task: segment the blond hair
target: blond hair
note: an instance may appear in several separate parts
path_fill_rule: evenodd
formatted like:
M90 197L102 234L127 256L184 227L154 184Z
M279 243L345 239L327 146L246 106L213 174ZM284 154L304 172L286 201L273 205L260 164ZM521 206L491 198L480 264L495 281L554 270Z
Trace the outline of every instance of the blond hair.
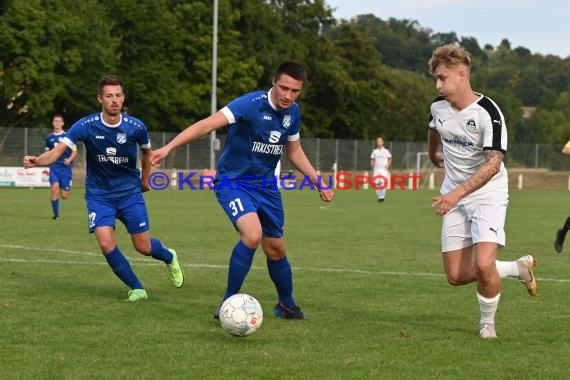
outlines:
M453 44L449 44L438 47L434 51L432 56L428 62L429 73L433 75L437 68L441 65L449 68L454 67L461 65L465 65L469 70L471 67L471 62L470 57L468 52L459 46Z

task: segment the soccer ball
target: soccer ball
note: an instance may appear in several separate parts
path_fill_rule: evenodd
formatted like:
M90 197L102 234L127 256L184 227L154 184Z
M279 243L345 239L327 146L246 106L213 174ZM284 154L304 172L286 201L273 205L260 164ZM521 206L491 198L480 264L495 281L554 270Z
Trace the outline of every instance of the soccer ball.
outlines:
M227 332L233 335L242 337L252 334L260 328L263 320L263 311L259 302L252 296L245 294L235 294L224 301L220 308L220 322L223 329Z

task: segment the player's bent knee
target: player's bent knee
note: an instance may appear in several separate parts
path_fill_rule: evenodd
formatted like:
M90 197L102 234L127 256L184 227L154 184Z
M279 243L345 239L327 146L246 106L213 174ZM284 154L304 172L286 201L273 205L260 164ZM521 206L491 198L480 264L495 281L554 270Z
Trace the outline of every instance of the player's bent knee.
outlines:
M456 276L448 274L447 276L447 280L450 285L455 286L459 286L464 285L471 282L472 281L467 281L461 276Z
M280 260L286 257L286 252L283 250L264 250L264 253L267 258L267 259L275 261Z
M141 254L147 256L151 255L152 247L150 241L144 241L144 239L140 239L143 241L138 241L137 239L133 239L133 247Z
M149 245L147 246L135 246L135 249L141 254L146 256L150 256L151 254L151 246Z
M250 248L254 248L258 247L261 242L261 234L257 235L253 234L255 235L245 235L241 236L241 241L242 239L243 244Z

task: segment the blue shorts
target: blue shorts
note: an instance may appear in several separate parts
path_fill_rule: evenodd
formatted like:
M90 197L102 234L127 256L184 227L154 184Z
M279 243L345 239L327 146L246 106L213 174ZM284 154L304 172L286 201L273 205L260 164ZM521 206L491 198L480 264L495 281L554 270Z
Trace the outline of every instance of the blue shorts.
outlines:
M261 223L263 236L279 238L283 236L284 218L284 212L281 194L277 188L272 188L266 189L262 188L258 188L250 190L242 188L238 189L232 189L225 186L219 190L214 187L215 193L219 203L233 224L242 216L248 213L257 213Z
M121 197L104 199L99 198L95 199L85 196L88 213L88 229L91 234L97 227L108 226L115 228L115 220L118 219L124 224L130 234L134 234L148 231L150 227L146 205L142 193L133 194Z
M59 184L60 189L67 191L71 191L72 172L71 165L66 167L50 167L49 182L51 186L56 183L60 183Z

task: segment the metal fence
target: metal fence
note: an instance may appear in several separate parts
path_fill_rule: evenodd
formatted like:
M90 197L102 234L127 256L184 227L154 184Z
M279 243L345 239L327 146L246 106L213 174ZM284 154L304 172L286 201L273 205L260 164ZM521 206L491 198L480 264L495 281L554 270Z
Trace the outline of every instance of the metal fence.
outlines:
M301 142L305 151L315 168L323 172L331 172L335 162L338 170L361 172L370 170L370 155L375 146L375 140L354 140L302 138ZM526 144L510 144L505 161L509 168L538 168L562 171L570 171L570 160L560 153L563 144ZM44 152L44 138L52 129L12 128L2 127L0 131L0 166L21 166L23 155L36 155ZM386 148L390 150L393 156L392 170L413 172L431 167L426 155L426 142L408 142L386 141ZM205 138L180 148L172 153L163 165L166 169L189 170L201 170L210 167L210 140ZM162 146L175 137L177 133L151 132L151 141L154 148ZM74 167L81 168L85 166L85 154L79 145L79 152ZM285 158L282 162L282 172L293 170L292 166ZM218 134L221 147L224 143L226 136ZM216 151L216 160L219 156L219 151Z

